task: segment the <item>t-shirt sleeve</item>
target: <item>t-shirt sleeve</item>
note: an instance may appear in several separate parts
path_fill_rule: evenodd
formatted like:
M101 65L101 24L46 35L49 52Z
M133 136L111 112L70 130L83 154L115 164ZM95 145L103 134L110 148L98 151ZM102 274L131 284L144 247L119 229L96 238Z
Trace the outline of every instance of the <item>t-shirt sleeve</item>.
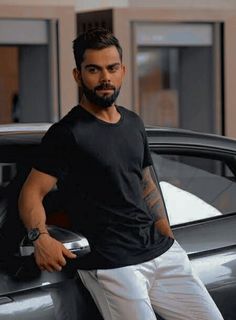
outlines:
M58 123L57 123L52 126L48 130L43 138L39 148L39 151L36 158L33 163L33 168L34 168L42 172L46 173L59 179L64 177L68 170L68 165L69 165L68 161L70 152L71 143L72 143L73 136L68 128Z
M153 165L153 163L150 150L149 148L147 136L145 129L144 124L141 118L140 117L140 122L142 133L143 140L144 146L144 150L143 165L142 167L143 169L149 166Z
M147 137L145 130L144 131L144 152L143 165L143 169L149 166L153 165L153 163L150 150L149 147Z

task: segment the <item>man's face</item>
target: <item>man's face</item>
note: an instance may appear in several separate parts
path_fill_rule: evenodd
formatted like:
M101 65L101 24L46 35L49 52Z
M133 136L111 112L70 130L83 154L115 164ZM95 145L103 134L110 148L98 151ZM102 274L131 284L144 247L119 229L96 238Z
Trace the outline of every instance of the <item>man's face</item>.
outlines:
M81 65L81 69L79 72L77 69L77 79L75 75L75 77L80 86L83 88L83 92L87 100L91 103L95 105L100 107L105 108L112 106L119 94L125 70L121 62L119 54L115 46L112 46L107 48L98 50L89 49L85 51L84 59Z

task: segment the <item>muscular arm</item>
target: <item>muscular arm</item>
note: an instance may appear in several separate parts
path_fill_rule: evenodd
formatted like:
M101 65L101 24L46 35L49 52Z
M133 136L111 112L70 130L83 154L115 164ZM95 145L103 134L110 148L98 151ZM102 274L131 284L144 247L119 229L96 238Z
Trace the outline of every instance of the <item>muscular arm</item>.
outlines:
M19 199L19 208L20 216L24 224L27 229L38 228L42 232L47 232L46 223L46 216L42 201L45 195L55 186L57 179L54 177L33 169L27 179L22 188ZM34 243L35 249L35 258L39 268L43 270L45 269L49 271L60 270L62 266L64 266L66 262L65 257L73 258L77 257L64 247L61 243L54 239L48 234L42 233Z
M40 231L46 231L46 217L44 208L42 202L45 195L53 188L56 183L57 179L51 176L45 174L33 169L29 175L27 179L22 188L19 199L19 209L21 218L24 224L27 229L36 228L36 227L40 229Z
M155 218L156 222L155 221L155 226L161 234L174 238L174 236L169 224L165 211L163 204L163 201L159 190L155 182L155 175L152 167L146 167L143 171L142 185L143 187L143 196L149 210Z

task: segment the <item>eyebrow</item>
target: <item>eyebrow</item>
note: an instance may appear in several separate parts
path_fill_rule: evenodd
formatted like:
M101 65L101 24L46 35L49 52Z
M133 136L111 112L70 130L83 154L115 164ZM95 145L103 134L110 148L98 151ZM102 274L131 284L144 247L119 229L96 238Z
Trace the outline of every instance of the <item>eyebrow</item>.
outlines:
M102 67L98 65L94 64L89 64L85 66L85 70L86 69L93 67L98 69L102 69ZM116 63L111 64L105 67L109 68L121 65L121 63L120 62L116 62Z

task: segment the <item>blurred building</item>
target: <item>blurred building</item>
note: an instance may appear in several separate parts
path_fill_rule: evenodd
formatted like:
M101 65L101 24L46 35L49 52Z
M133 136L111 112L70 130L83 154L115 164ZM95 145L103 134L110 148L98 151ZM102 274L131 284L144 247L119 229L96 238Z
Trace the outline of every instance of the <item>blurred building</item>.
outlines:
M68 0L12 0L10 5L8 0L0 0L0 92L7 91L10 86L12 94L8 94L8 114L4 111L5 116L1 113L5 104L0 98L0 122L9 121L12 108L16 110L21 121L54 121L67 112L78 100L78 93L70 72L74 65L71 47L71 42L76 34L91 27L102 26L111 29L120 40L124 50L124 62L127 67L126 79L118 102L139 113L147 125L156 125L186 128L236 137L236 128L234 124L236 117L236 91L233 86L236 81L236 41L234 40L236 32L236 0L145 0ZM17 93L17 107L14 102Z

